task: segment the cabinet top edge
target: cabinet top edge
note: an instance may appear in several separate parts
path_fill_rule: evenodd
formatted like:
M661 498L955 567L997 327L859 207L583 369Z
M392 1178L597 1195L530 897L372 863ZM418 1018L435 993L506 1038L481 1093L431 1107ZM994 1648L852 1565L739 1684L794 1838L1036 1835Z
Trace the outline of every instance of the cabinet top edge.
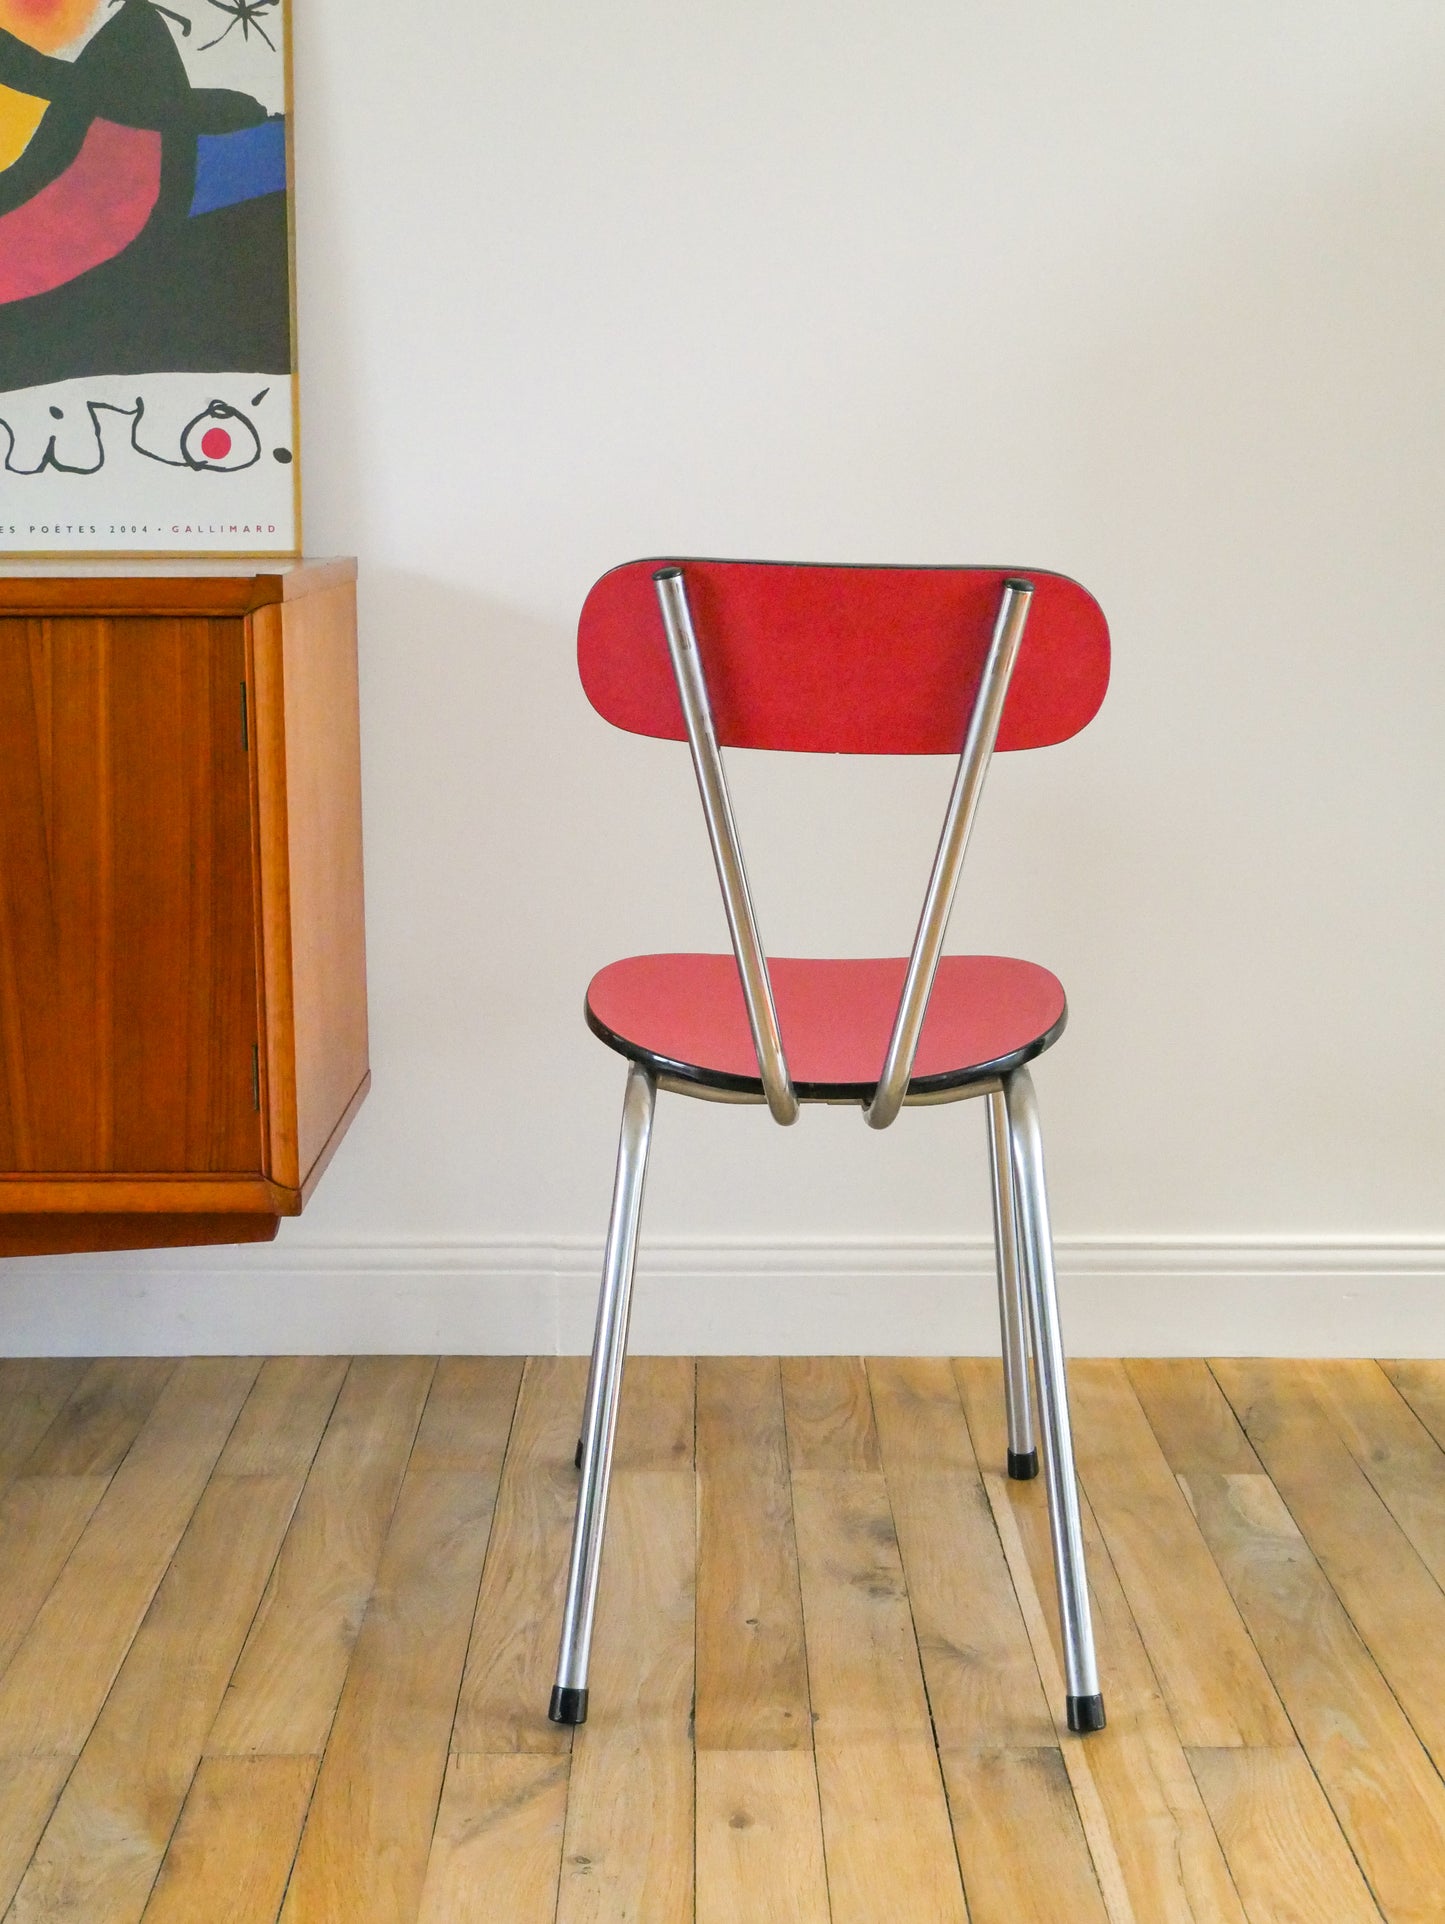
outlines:
M0 560L0 614L131 612L165 614L234 615L354 582L357 574L356 558L248 558L150 560L119 558L87 560Z

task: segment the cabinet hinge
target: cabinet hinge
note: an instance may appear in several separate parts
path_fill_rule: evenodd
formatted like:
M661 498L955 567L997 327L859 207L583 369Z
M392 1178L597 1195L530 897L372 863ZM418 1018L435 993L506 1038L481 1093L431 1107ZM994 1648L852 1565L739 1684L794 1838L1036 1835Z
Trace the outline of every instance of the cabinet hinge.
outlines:
M253 1108L259 1112L261 1106L260 1089L259 1044L253 1044L252 1057L252 1078Z
M243 752L249 752L249 735L248 692L246 683L243 679L240 690L241 700L241 741Z

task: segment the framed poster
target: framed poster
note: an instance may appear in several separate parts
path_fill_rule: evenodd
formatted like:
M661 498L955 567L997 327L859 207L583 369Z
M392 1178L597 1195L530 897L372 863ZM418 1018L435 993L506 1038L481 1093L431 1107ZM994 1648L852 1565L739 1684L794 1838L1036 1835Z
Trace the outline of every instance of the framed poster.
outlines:
M0 0L0 554L296 554L300 543L289 164L289 0Z

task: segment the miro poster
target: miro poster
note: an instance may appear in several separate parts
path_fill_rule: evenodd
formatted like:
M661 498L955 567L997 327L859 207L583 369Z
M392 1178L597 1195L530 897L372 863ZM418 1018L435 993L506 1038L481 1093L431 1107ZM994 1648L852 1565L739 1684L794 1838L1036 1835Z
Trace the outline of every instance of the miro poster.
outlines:
M0 0L0 553L291 554L300 546L288 149L288 0Z

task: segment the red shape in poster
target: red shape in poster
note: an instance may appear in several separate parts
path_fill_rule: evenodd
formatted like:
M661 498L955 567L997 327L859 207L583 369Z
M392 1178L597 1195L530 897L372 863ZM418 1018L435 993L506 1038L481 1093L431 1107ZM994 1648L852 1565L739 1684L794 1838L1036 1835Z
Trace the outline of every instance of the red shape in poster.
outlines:
M160 195L162 140L160 132L124 127L98 118L90 125L78 156L66 170L19 207L0 217L0 304L47 293L119 254L145 227Z
M203 436L200 444L202 453L208 461L221 461L231 452L232 444L231 436L222 428L210 428Z

